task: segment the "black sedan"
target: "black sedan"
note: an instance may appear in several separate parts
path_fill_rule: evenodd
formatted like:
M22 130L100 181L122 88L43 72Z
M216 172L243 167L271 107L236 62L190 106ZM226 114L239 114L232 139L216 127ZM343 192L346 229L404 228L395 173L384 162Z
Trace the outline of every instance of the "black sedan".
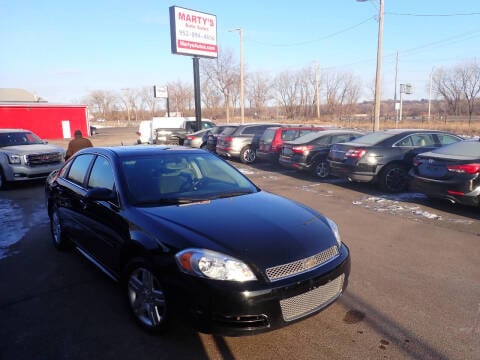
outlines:
M349 249L341 241L336 223L312 209L282 197L261 190L231 165L208 151L183 147L129 146L125 147L91 148L80 150L60 169L49 176L46 183L46 201L54 246L61 250L73 247L109 276L123 285L123 293L137 322L149 331L165 330L170 320L187 317L200 331L225 335L253 334L279 328L317 313L336 300L346 288L350 269Z
M432 198L437 198L449 200L453 203L460 203L465 205L478 206L480 203L480 141L463 141L428 152L420 154L414 158L413 166L409 173L410 177L410 187L412 191L420 192Z
M330 150L328 157L331 175L345 178L351 181L362 182L377 182L384 191L394 193L406 190L408 183L408 172L411 167L413 158L418 154L460 141L463 139L455 134L432 130L420 130L392 129L369 133L352 141L333 145Z
M327 130L319 132L312 132L304 135L294 140L286 142L282 145L282 149L279 158L279 162L282 166L300 171L307 172L323 180L329 176L329 168L327 158L331 144L350 141L364 134L353 130Z

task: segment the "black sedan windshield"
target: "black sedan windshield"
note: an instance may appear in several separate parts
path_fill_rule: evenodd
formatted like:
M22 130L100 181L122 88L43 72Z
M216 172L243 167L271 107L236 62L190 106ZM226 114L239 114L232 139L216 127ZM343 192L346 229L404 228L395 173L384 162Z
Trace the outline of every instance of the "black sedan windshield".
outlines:
M191 153L174 152L166 154L130 158L122 160L122 167L127 184L130 201L137 205L160 205L183 204L196 201L201 201L224 197L237 196L259 191L256 187L243 175L224 161L209 153Z

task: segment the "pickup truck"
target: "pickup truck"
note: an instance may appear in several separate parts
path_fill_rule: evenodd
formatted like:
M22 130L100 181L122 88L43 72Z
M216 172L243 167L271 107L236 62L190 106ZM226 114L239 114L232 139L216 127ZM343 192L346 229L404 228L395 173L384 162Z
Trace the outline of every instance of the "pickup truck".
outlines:
M196 122L195 118L185 117L155 117L150 120L142 121L140 125L138 133L139 137L139 143L169 144L182 145L188 134L190 134L199 130L211 128L215 126L215 123L207 119L201 120L201 129L196 129Z
M65 154L65 150L60 147L48 144L33 133L27 130L19 129L0 129L0 190L6 189L10 183L36 179L46 178L54 170L60 167L64 162Z

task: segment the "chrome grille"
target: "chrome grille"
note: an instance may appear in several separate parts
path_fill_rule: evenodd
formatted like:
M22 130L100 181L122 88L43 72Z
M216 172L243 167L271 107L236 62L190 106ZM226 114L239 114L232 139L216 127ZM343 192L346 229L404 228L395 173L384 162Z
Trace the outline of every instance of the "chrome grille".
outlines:
M307 258L302 259L289 263L273 267L266 269L266 275L270 281L277 281L281 279L299 274L305 272L314 268L330 260L334 257L338 255L338 250L337 246L333 246L319 253Z
M27 166L34 166L59 163L62 161L62 153L58 152L53 152L53 153L31 154L25 156L25 162Z
M302 294L286 299L280 300L280 304L283 318L286 321L291 321L305 316L326 306L336 299L341 293L344 281L344 274L343 274L324 285Z

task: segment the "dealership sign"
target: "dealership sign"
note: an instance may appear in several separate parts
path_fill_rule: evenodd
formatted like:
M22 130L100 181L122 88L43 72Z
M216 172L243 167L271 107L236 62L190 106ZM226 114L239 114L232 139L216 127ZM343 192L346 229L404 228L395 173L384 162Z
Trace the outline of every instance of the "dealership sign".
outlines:
M218 54L217 47L217 30L216 17L217 16L179 7L171 6L170 11L171 52L175 54L195 56L212 58L216 58Z

